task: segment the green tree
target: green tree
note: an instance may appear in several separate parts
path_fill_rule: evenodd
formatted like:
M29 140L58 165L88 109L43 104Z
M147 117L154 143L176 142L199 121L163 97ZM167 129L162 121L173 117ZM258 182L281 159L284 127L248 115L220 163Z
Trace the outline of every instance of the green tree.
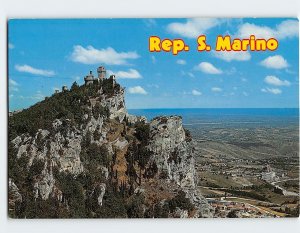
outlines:
M77 91L79 88L79 86L76 81L72 84L72 85L70 90L73 91Z

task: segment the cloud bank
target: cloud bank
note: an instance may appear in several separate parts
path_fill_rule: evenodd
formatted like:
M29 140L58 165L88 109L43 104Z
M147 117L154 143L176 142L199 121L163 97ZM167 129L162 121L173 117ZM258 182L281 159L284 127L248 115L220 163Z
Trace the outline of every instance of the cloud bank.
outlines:
M135 51L125 52L118 52L113 49L114 48L109 47L105 49L97 49L92 46L88 46L85 48L79 45L77 45L73 47L73 51L70 57L70 59L74 62L76 62L84 64L98 64L100 63L108 65L121 65L128 64L128 60L136 59L140 57L139 56Z

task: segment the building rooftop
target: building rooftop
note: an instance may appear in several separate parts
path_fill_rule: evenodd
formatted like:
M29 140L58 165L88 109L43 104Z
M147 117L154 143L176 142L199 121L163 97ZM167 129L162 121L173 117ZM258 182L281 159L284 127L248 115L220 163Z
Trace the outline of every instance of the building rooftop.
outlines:
M94 79L94 77L91 70L89 74L90 75L85 76L84 80L87 81L93 81Z

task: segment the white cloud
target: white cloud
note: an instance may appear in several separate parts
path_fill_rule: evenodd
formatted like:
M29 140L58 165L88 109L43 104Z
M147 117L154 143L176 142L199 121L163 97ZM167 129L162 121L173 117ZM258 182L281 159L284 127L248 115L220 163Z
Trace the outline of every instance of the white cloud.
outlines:
M41 91L37 91L36 94L30 97L31 99L42 100L46 97L45 96L44 93L43 95Z
M127 71L119 71L115 72L111 71L108 71L108 74L115 74L116 76L116 78L125 79L137 79L142 78L141 74L136 70L134 69L130 69Z
M265 26L260 26L253 24L249 23L245 23L240 26L238 31L237 36L241 38L247 38L251 36L249 35L255 35L257 39L258 38L263 38L268 39L270 38L283 39L287 38L298 37L298 21L296 20L286 20L279 23L281 24L276 25L275 29Z
M206 62L202 62L194 68L196 69L194 70L199 70L205 73L212 74L221 74L222 72L223 71L217 68L213 65L210 63Z
M280 55L276 55L274 56L270 56L263 60L260 64L268 68L279 69L287 68L288 66L288 62Z
M251 59L251 56L249 52L247 51L215 51L211 54L215 57L223 60L229 62L233 60L240 61L246 61Z
M186 61L182 59L179 59L175 62L180 65L185 65L186 63Z
M132 87L128 88L128 92L131 94L140 94L145 95L148 93L144 90L145 89L140 86L134 86L136 87Z
M299 33L299 24L298 20L286 20L282 22L276 27L277 31L277 36L279 39L283 38L287 38L298 37Z
M73 51L70 57L72 61L85 64L95 64L100 63L110 65L120 65L127 64L129 59L135 59L139 58L139 56L135 51L127 52L118 52L113 49L114 48L109 47L105 49L97 49L91 46L89 46L85 48L79 45L77 45L73 47Z
M10 49L14 49L16 47L11 43L9 43L8 48Z
M195 38L202 34L205 34L209 29L217 26L226 21L214 18L194 18L192 19L187 19L185 23L174 22L167 25L167 31L171 33L179 35L183 37L191 38Z
M182 70L181 73L181 75L185 76L189 76L189 77L193 78L196 76L194 74L190 72L186 72Z
M278 77L274 76L266 76L264 80L265 82L265 83L276 86L290 86L290 82L287 80L280 80Z
M9 85L14 86L19 86L19 85L15 80L11 79L9 79Z
M9 91L12 92L12 91L17 92L19 91L19 87L18 89L19 84L14 80L13 79L9 79Z
M36 75L47 76L45 77L50 77L55 75L55 72L50 70L46 70L34 68L28 65L16 65L15 68L17 71L22 72L28 73Z
M194 89L193 91L192 89L192 95L197 96L199 96L203 94L199 91Z
M194 78L195 76L193 73L189 72L187 73L189 77Z
M211 91L216 92L221 92L223 90L221 88L217 87L213 87L212 86Z
M33 96L18 96L18 98L23 99L40 100L43 100L45 97L46 96L42 94L41 91L37 91Z
M266 93L277 94L275 95L280 94L283 92L279 89L277 88L262 88L261 91Z

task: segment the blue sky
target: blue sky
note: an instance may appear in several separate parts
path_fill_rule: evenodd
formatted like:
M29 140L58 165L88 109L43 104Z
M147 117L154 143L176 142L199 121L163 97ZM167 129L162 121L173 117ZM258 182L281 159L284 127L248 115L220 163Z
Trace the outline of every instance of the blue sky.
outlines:
M91 69L95 73L98 66L104 65L110 73L115 73L119 83L126 88L126 100L127 108L268 108L298 107L299 64L298 29L298 20L286 18L263 19L257 18L229 19L101 19L19 20L9 20L8 44L9 62L9 109L14 110L26 108L52 94L56 88L60 89L62 85L70 86L75 81L83 85L83 78ZM271 52L251 52L235 53L197 52L197 36L205 33L208 42L213 48L217 35L229 35L233 38L247 38L252 33L258 38L267 38L274 37L278 39L279 45L278 50ZM190 51L180 53L176 57L170 53L149 53L148 48L148 40L150 35L155 35L161 38L182 38L190 47Z

